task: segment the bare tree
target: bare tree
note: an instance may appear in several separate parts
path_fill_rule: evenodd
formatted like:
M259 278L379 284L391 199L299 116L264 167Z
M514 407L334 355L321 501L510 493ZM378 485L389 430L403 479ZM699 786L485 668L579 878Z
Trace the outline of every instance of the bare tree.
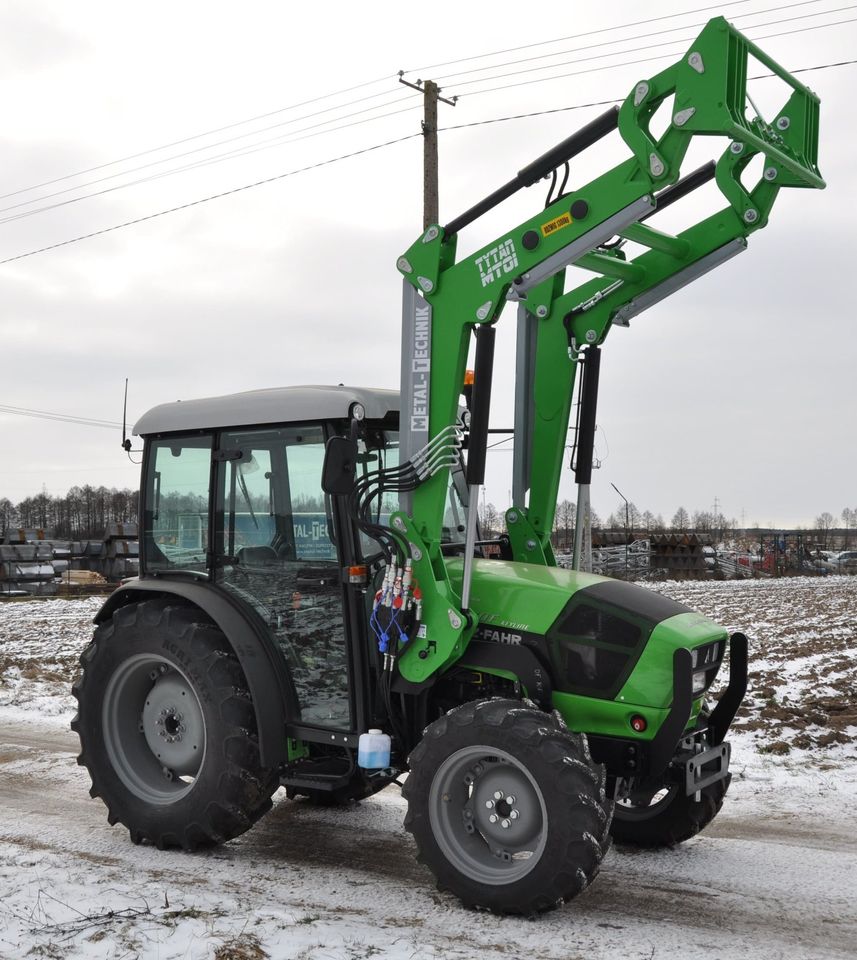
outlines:
M692 520L693 528L698 531L708 532L713 529L713 517L711 513L707 511L695 511Z
M680 506L672 518L670 526L674 531L681 532L686 532L688 528L690 520L687 510L682 506Z
M833 526L834 522L834 516L830 513L826 511L816 517L816 526L818 537L824 549L828 548L829 533Z
M850 542L851 538L850 533L852 528L857 526L857 509L847 508L842 509L841 515L845 532L845 549L850 549Z
M8 498L2 497L0 500L0 540L5 538L7 529L11 528L16 520L16 511L14 506Z
M563 499L557 506L557 514L562 532L562 545L564 550L570 549L576 512L576 504L568 499Z
M489 503L484 506L480 516L481 533L486 539L490 539L496 535L499 531L499 515L497 509L493 503Z

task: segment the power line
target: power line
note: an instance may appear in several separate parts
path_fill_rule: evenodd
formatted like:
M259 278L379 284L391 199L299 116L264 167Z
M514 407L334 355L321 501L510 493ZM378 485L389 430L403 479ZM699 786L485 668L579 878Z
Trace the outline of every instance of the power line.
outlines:
M422 66L404 71L406 73L424 72L430 70L492 56L497 56L558 42L586 37L640 26L659 21L673 19L677 16L691 15L712 10L718 10L750 2L750 0L734 0L730 3L720 3L680 13L676 13L629 23L616 25L549 40L536 42L490 52Z
M21 254L0 260L0 266L65 246L199 205L217 199L228 196L357 156L398 144L422 136L421 132L408 135L312 164L173 207ZM439 132L443 132L477 126L611 104L621 102L624 96L613 99L573 105L454 125L439 128ZM857 64L857 58L790 70L792 74L811 72ZM765 79L776 76L773 72L747 78L751 80Z
M421 132L408 135L305 166L300 168L247 184L170 208L127 221L80 236L1 260L0 266L32 256L134 225L218 199L274 182L292 176L413 139L422 136Z
M567 72L553 76L521 81L490 88L473 91L463 96L472 97L502 90L506 90L521 86L530 85L611 69L622 66L627 66L658 61L667 59L674 54L667 53L650 57L595 67L588 67L583 70ZM849 23L857 22L857 18L849 18L829 23L803 27L797 30L785 31L753 38L754 40L762 40L791 35L797 33L803 33Z
M318 116L326 110L303 117L277 124L221 141L192 149L182 153L152 161L148 163L76 185L51 193L20 202L0 209L0 213L11 211L50 199L71 192L134 173L148 168L184 158L198 153L241 140L254 135L262 133ZM329 119L291 132L261 143L273 143L279 140L289 142L288 138L305 139L296 135L314 130L329 123L336 123L341 120L346 120L365 113L408 100L413 100L413 96L395 97L395 98L384 103L352 112L341 117ZM126 186L134 185L189 169L193 169L209 161L213 161L222 158L230 158L232 151L214 158L205 158L201 163L188 165L163 172L152 177L135 181L130 184L121 184L114 189L120 189ZM0 223L16 219L20 216L25 216L32 212L40 212L64 205L60 203L41 208L36 211L30 211L0 220ZM75 202L88 196L96 196L108 191L100 191L83 197L73 198L70 202ZM374 118L366 118L367 121L389 116L402 111L393 111ZM255 152L251 149L255 144L246 144L247 152ZM416 104L404 109L415 109L420 105ZM341 129L352 124L346 124L332 129ZM359 103L365 98L352 102ZM333 132L329 130L321 133Z
M552 114L615 104L623 102L626 95L615 98L536 111L440 127L438 132L444 132L497 123ZM857 58L790 70L790 74L800 74L857 64ZM772 78L778 76L772 73L750 76L747 80L758 80Z
M349 123L339 122L404 101L409 97L398 97L373 106L351 112L339 117L331 118L318 123L240 147L212 156L204 157L199 160L144 177L40 207L32 209L32 204L39 203L72 192L132 174L136 172L213 149L217 147L237 142L268 131L281 128L337 110L343 109L348 106L359 104L387 93L383 93L373 94L296 118L245 133L186 151L182 153L154 160L133 168L115 173L80 184L64 188L58 191L19 202L0 209L0 214L26 208L30 208L0 219L0 223L6 223L56 209L71 204L129 187L147 183L172 175L198 169L216 163L236 159L277 146L299 141L305 139L392 116L418 108L417 104L397 110L392 110L374 117L367 118ZM640 47L545 65L467 81L462 81L461 86L500 79L529 72L621 55L638 51L651 49L652 44L645 47ZM755 16L819 2L822 0L800 0L802 2L768 8L746 14L739 14L738 17ZM294 107L319 101L335 95L357 89L380 81L376 80L356 85L343 91L306 101ZM702 24L693 24L641 35L635 39L657 36L667 33L702 26ZM591 47L581 47L518 61L512 61L508 65L542 59L546 56L556 56ZM244 121L224 127L219 129L229 129L252 120L282 112L293 107L288 107ZM511 84L501 87L472 91L471 96L491 92L495 89L505 89L518 84ZM494 69L505 64L494 64L487 67L481 67L465 73ZM627 38L617 39L594 45L601 46L624 42ZM758 24L754 26L770 26L789 21L782 19L763 24ZM685 43L690 41L672 40L653 46L666 46L672 43ZM35 188L28 188L4 196L11 197ZM72 178L78 174L74 174L49 182L53 183ZM205 135L199 134L175 143L186 142ZM854 8L852 6L824 12L831 13ZM821 14L811 14L789 20L804 19ZM542 79L546 81L557 78L547 77ZM630 63L647 62L642 59ZM577 73L582 74L591 71L585 70ZM317 129L327 126L326 131ZM95 170L112 164L105 164ZM619 67L624 64L614 64ZM333 127L328 124L338 124ZM608 30L615 28L604 28Z
M24 408L0 403L0 414L13 415L54 421L66 423L72 423L86 426L113 429L120 428L122 424L117 422L93 418L80 417L59 413Z
M688 24L666 29L662 28L649 33L588 44L578 47L473 68L469 70L437 77L437 81L446 81L453 78L544 59L582 51L634 41L706 26L706 21L697 23ZM765 9L737 15L735 19L742 19L819 3L824 0L800 0L800 2L776 6ZM641 49L650 49L650 45L646 47L629 50L617 50L602 56L619 55ZM759 26L768 26L788 21L784 19L765 23L751 25L744 29L752 29ZM816 13L803 15L804 18L839 12L839 10L827 10ZM548 69L552 66L566 65L564 62L545 65L539 69ZM457 87L464 85L455 79L454 83ZM667 41L671 42L690 42L688 41ZM580 62L576 60L567 63ZM479 82L475 80L466 83Z
M389 117L418 108L418 104L391 111L372 117L345 123L338 122L409 99L408 97L397 97L384 103L353 112L337 118L332 118L289 133L264 140L215 155L202 158L198 161L106 188L33 209L28 209L0 219L0 224L14 221L56 209L88 199L108 194L122 189L147 183L169 176L194 170L227 160L238 159L275 146L291 143ZM249 136L288 125L301 119L307 119L340 107L334 107L291 121L254 131L188 151L184 153L161 159L124 171L32 199L0 209L0 213L12 211L77 190L131 174L138 171L230 143L245 139ZM558 63L529 68L519 71L463 82L461 86L499 79L524 73L593 60L602 59L622 54L651 49L653 45L648 45L627 50L601 54ZM804 0L800 3L771 8L742 16L751 16L818 2L821 0ZM763 25L771 26L797 19L805 19L819 14L809 14L801 17L781 19ZM689 41L670 40L653 46L666 46L680 43L685 44ZM363 102L371 97L355 99L349 103L355 104ZM338 124L325 130L317 130L318 127L326 126L331 123ZM701 24L695 24L673 30L690 29ZM478 90L469 95L491 92L491 90ZM664 32L674 32L669 30L641 36L656 36ZM853 9L857 4L852 5L837 10ZM541 79L547 81L555 78L549 77ZM641 59L630 63L646 62ZM586 73L591 71L585 70L578 73ZM613 44L618 41L606 41ZM828 13L839 11L824 11Z
M0 200L54 184L69 179L142 157L155 152L184 144L196 139L218 134L245 124L268 118L274 115L357 90L385 80L394 79L386 75L371 81L365 81L342 90L327 94L238 121L154 147L88 168L27 187L0 196ZM383 93L367 96L364 100L383 95L389 91L383 91Z
M372 117L346 123L302 136L277 137L245 148L240 148L165 171L54 203L41 207L25 211L0 219L0 224L12 222L69 205L84 200L108 194L125 188L147 183L176 174L198 169L229 159L237 159L271 147L279 143L283 145L293 143L383 119L422 108L420 102L412 105Z
M12 198L28 192L113 166L175 146L190 142L295 109L352 92L383 81L389 77L385 76L362 82L332 93L323 95L239 121L186 137L77 172L13 191L4 195L0 195L0 200ZM173 156L157 159L125 171L121 171L84 183L62 189L53 193L30 199L0 209L0 213L17 209L80 189L156 166L235 142L282 127L287 126L328 113L387 95L389 91L380 92L361 97L276 124L250 131L210 144L203 145ZM275 145L279 142L289 142L281 138L273 138L254 144L250 144L245 152L233 152L229 154L223 154L211 160L231 159L264 149L266 144ZM296 132L301 132L331 123L335 123L372 110L379 109L399 101L405 98L398 98L358 111L354 111L341 117L336 117ZM791 7L820 2L822 0L803 0L799 3L770 8L739 16L760 15ZM182 166L164 174L156 175L153 179L176 172L183 172L189 169L194 169L199 165ZM643 36L656 36L666 32L673 32L684 28L679 27L664 31L659 31ZM494 64L487 67L476 68L478 70L494 69L505 64ZM609 32L621 28L613 27L595 31L593 33ZM626 38L607 42L607 44L624 42ZM563 51L558 53L541 55L546 56L556 56L569 51ZM737 0L737 3L725 5L733 6L750 0ZM661 17L644 22L653 22L669 18ZM551 41L542 41L543 44L558 42L564 38ZM147 180L138 180L128 185L136 185ZM492 56L494 54L483 54L476 57ZM394 111L383 116L388 116L398 111ZM700 10L711 10L710 6ZM53 205L44 209L54 209ZM699 11L687 11L693 13Z

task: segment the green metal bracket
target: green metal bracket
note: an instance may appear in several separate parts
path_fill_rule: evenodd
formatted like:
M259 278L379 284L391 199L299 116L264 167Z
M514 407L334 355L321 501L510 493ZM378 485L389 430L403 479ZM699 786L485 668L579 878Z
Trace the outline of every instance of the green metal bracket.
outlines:
M530 523L525 511L514 508L510 508L505 515L507 530L510 541L513 557L517 561L532 563L540 565L555 565L549 540L546 545Z
M460 599L450 586L447 570L438 551L433 558L429 547L425 544L410 517L400 511L391 517L391 526L408 540L413 564L413 577L422 592L423 602L422 624L419 633L399 655L399 671L406 680L419 683L459 658L472 634L476 620L469 621L460 611Z

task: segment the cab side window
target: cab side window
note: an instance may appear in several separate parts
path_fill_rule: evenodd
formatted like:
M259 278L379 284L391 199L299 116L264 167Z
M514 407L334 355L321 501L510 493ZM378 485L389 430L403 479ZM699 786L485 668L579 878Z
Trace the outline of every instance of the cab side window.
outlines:
M150 570L186 570L207 574L207 560L212 438L196 436L154 440L149 447L145 485L142 538L146 568Z

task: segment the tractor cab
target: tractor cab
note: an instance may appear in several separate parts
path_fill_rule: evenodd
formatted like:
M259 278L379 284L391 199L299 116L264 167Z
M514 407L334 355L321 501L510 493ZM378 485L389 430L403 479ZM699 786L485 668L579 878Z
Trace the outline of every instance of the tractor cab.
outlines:
M146 413L134 428L145 440L141 502L141 581L148 583L185 581L209 595L216 593L252 617L274 656L274 665L289 693L289 721L293 733L327 739L331 728L351 738L373 721L367 676L364 595L382 563L378 543L343 514L341 499L325 494L322 485L327 440L349 434L356 411L360 414L355 476L394 470L399 465L398 394L393 391L330 387L292 387L249 392L228 397L163 404ZM444 546L453 551L463 543L467 493L460 468L451 471L444 527ZM400 506L398 494L384 490L370 507L374 522L385 526Z

